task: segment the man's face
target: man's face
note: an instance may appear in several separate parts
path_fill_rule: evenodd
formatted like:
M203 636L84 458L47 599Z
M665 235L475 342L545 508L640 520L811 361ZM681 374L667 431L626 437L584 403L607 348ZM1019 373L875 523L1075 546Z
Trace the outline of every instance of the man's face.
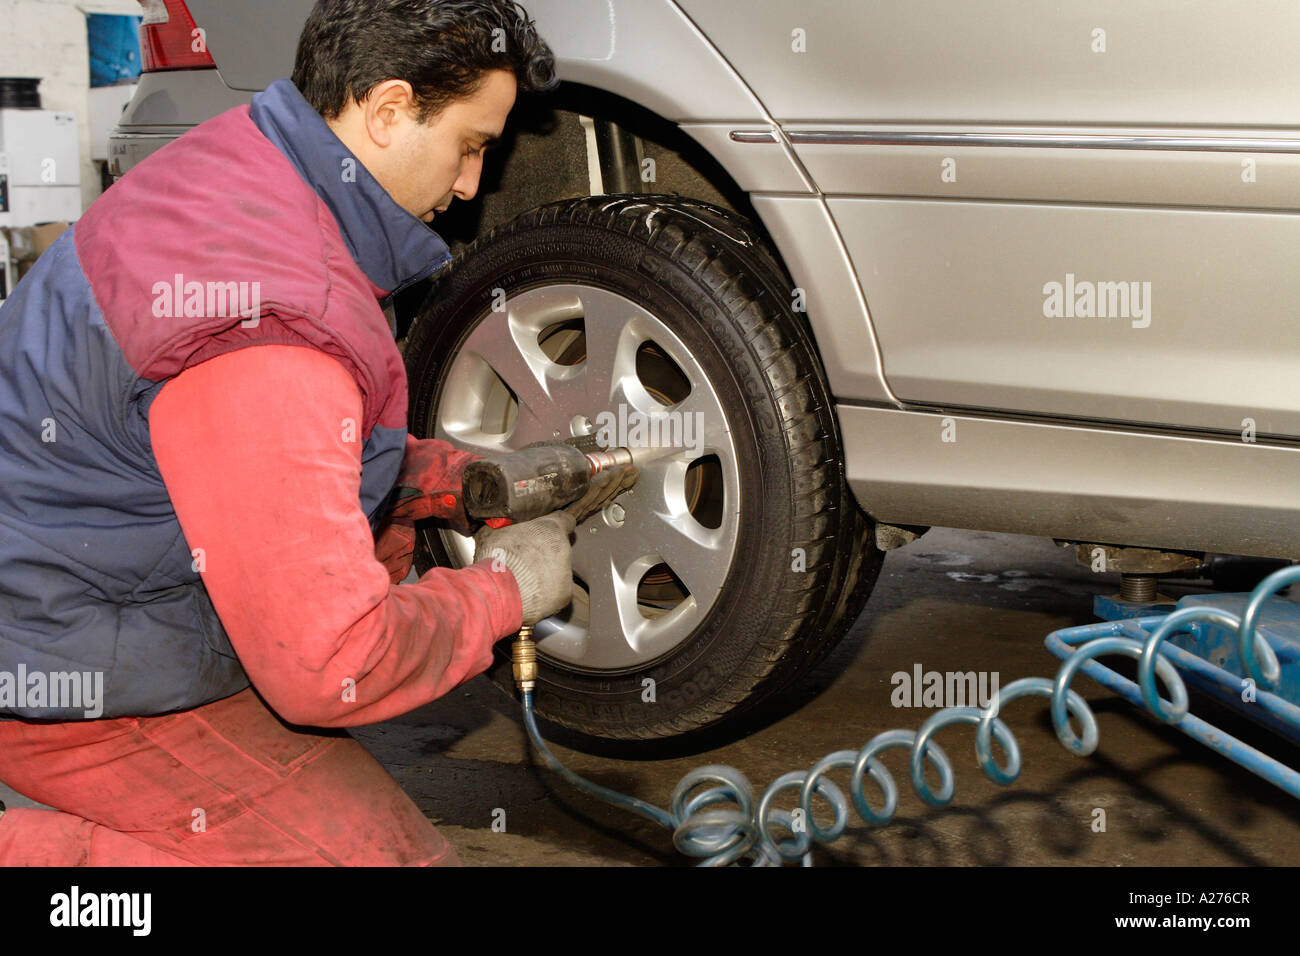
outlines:
M398 100L392 109L380 109L379 143L373 136L367 136L358 155L387 192L401 207L423 221L431 223L436 213L446 211L454 197L469 201L476 194L482 169L484 149L502 134L508 115L515 102L517 82L512 71L489 70L475 94L453 101L427 124L417 123L414 107L396 91ZM380 88L380 95L386 97L393 93L391 81ZM370 110L368 129L375 131L376 111ZM360 112L361 122L367 123L364 107Z

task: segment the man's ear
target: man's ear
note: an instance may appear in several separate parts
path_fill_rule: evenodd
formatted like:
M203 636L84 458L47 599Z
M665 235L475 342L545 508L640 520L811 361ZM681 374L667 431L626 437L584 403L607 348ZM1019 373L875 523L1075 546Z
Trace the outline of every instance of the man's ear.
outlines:
M372 142L383 149L389 146L404 125L415 122L418 114L415 104L412 88L408 82L400 79L390 79L379 84L371 90L361 105L365 131Z

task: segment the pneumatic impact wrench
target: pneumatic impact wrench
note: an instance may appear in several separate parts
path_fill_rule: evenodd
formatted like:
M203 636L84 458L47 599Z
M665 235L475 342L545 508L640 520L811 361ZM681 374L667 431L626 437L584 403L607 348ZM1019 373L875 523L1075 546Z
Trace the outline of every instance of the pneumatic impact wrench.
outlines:
M672 446L602 449L594 436L582 436L561 442L537 443L519 450L486 457L467 466L464 473L463 496L467 513L473 517L496 526L509 522L524 522L563 508L583 495L594 478L601 473L622 465L639 465L680 450Z
M531 520L558 510L580 498L598 474L623 465L641 465L681 450L675 446L601 448L594 436L583 436L562 442L538 443L518 450L485 457L468 465L464 473L462 494L467 514L493 527ZM523 625L512 648L512 665L515 682L521 693L534 690L537 675L536 646L532 638L532 625Z

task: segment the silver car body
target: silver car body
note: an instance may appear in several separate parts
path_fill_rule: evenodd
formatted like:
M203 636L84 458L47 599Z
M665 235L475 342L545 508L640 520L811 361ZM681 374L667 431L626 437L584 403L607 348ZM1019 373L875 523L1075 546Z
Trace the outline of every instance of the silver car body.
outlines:
M747 193L797 287L836 399L851 486L863 507L879 521L1038 534L1073 540L1300 558L1300 296L1300 6L1285 0L1251 0L1231 5L1192 0L1171 8L1104 0L1078 7L1030 0L867 2L848 0L532 0L525 5L556 53L559 76L624 97L684 129ZM312 0L286 0L234 17L230 0L188 0L220 69L146 75L111 145L120 172L162 143L291 71L294 46Z

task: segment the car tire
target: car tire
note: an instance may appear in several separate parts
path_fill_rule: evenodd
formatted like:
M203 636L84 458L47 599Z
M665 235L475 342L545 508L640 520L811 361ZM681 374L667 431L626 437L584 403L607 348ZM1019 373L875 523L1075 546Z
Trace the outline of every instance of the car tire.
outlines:
M822 660L860 614L881 567L871 522L857 506L846 483L838 426L824 375L790 282L751 223L717 206L673 196L607 196L557 202L529 211L472 243L434 284L406 341L411 431L482 453L591 432L592 416L609 424L616 416L612 403L667 420L700 422L698 448L643 467L641 480L616 511L594 516L576 530L574 602L568 615L539 623L538 717L580 742L650 741L714 730L780 694ZM472 561L471 540L432 524L422 528L417 570ZM513 694L508 641L501 641L492 679Z

